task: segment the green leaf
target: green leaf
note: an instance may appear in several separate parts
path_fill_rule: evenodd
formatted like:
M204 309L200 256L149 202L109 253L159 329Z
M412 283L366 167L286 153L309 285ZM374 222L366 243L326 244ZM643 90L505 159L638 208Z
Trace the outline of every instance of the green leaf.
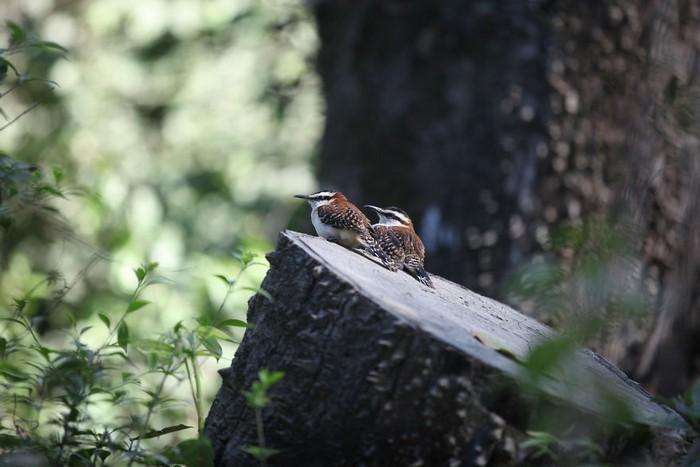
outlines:
M16 76L19 76L19 72L17 68L8 60L0 56L0 63L3 67L6 75L7 69L8 68L12 69Z
M129 329L125 321L122 321L120 325L118 330L117 341L119 346L123 348L126 353L127 348L129 341Z
M228 286L232 285L232 282L227 278L223 275L218 274L213 277L215 277L219 279L223 282Z
M28 325L24 322L18 319L14 318L0 318L0 320L8 321L13 322L20 325L26 329L28 330L30 329Z
M213 467L214 463L214 455L211 443L206 437L202 436L203 437L186 440L181 442L169 452L167 456L172 464L181 464L187 467Z
M219 339L226 339L231 337L223 331L215 327L209 326L201 326L196 329L197 334L199 335L201 339L205 339L211 337L215 337Z
M38 187L37 190L38 193L45 193L65 199L67 199L65 195L58 189L50 185L46 184Z
M10 32L10 39L9 41L10 45L16 45L21 43L25 41L27 37L27 33L26 33L25 29L18 24L12 21L6 21L6 25Z
M98 315L99 319L103 322L108 329L112 328L111 327L111 323L109 318L105 315L101 313L98 313Z
M22 371L19 367L10 363L6 361L0 361L0 374L6 378L10 381L14 382L18 382L27 380L30 377Z
M271 457L281 452L281 450L271 448L256 446L247 445L242 447L241 449L252 456L257 460L263 462L267 461Z
M40 41L33 44L31 44L42 48L50 49L54 49L66 54L69 53L68 49L55 42L51 41Z
M262 288L259 288L247 286L245 287L241 287L241 290L247 290L255 292L257 294L261 295L265 298L271 303L274 301L272 297L267 291Z
M202 345L210 352L214 355L217 360L221 358L222 353L222 349L216 338L212 336L213 337L208 337L202 340Z
M166 427L160 430L156 430L150 431L141 436L133 439L146 439L158 437L167 434L193 428L192 426L189 426L182 424Z
M54 166L52 170L55 181L58 185L63 179L65 173L62 167Z
M259 372L259 379L267 389L268 388L279 381L284 377L284 372L278 371L273 371L271 372L266 369L264 369Z
M140 267L136 269L135 268L134 272L137 278L139 285L143 281L146 275L146 271L142 268Z
M141 350L148 351L156 351L163 352L172 353L176 350L173 345L162 341L150 339L143 339L141 340L137 340L132 344L135 345Z
M227 319L220 322L215 326L219 328L227 326L236 327L250 328L254 328L256 326L252 323L250 323L237 319Z
M574 344L572 340L565 337L556 337L544 341L538 344L526 357L524 364L532 376L537 377L550 374L558 366L562 359L568 356L574 348Z
M151 302L144 300L135 300L131 302L130 302L127 308L126 313L131 313L149 304Z

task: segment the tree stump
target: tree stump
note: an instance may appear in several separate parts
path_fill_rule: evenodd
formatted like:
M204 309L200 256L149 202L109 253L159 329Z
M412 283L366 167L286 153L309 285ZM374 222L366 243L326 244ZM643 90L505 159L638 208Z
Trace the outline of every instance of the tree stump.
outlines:
M262 417L267 446L281 451L267 462L276 465L323 466L346 465L451 465L514 465L523 458L519 445L533 410L548 410L534 394L544 394L548 405L556 408L556 417L587 421L589 427L605 422L614 404L625 407L631 422L651 428L651 432L682 433L686 425L676 413L654 402L649 394L603 358L584 348L571 352L550 374L531 380L523 363L532 349L557 335L549 328L503 304L477 294L434 275L435 290L427 288L403 272L393 273L364 257L320 238L289 231L281 233L276 250L268 255L271 266L262 286L273 298L272 302L257 294L249 303L248 320L256 326L247 331L230 368L222 372L223 382L206 421L206 433L214 446L216 466L259 465L242 447L257 444L255 415L243 396L262 368L284 372L285 377L270 390L271 403L264 409ZM674 448L669 456L678 456L680 448Z

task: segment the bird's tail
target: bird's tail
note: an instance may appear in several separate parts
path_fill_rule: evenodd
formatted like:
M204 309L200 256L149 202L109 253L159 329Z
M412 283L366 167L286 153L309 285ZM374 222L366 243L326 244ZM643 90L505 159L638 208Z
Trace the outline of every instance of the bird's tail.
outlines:
M412 271L412 275L420 282L425 285L431 288L435 288L429 275L422 265Z
M435 288L428 273L425 269L422 261L419 257L414 255L409 255L406 259L404 263L404 269L412 276L417 280L423 284L431 288Z

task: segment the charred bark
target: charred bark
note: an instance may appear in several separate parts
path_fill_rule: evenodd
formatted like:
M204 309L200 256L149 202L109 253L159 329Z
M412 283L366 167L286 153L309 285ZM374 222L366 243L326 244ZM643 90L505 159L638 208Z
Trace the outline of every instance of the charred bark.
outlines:
M271 268L262 285L273 297L272 303L258 294L250 302L248 320L256 327L247 331L229 370L222 372L223 383L206 421L206 433L212 441L218 466L258 465L241 447L257 444L255 416L243 396L262 368L285 372L284 379L271 390L271 403L262 413L267 446L282 450L270 462L275 465L331 466L336 465L514 465L527 455L518 448L533 407L533 398L522 398L522 388L515 383L525 373L521 362L532 348L554 334L550 329L508 307L433 275L436 290L424 287L405 273L392 273L362 256L319 238L288 232L282 234L276 251L269 255ZM592 428L599 425L612 396L630 408L637 422L671 432L684 425L676 414L656 404L640 387L605 360L589 351L579 350L566 359L566 370L557 376L544 378L536 385L548 401L536 406L541 412L556 406L559 421ZM677 460L683 443L672 444L673 455L662 462Z

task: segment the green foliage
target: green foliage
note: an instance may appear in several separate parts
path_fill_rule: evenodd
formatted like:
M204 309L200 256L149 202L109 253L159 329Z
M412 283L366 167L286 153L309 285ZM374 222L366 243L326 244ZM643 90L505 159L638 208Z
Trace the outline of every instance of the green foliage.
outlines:
M660 398L659 400L671 407L682 416L691 428L700 434L700 379L698 379L686 392L683 396L679 396L671 400Z
M532 451L530 456L536 459L543 458L547 458L555 465L563 466L566 465L581 465L585 463L594 463L599 462L604 453L602 449L592 440L588 438L573 437L570 432L559 436L547 432L531 430L527 431L528 439L520 444L521 449Z
M310 191L313 181L309 161L320 125L317 85L306 61L316 47L313 29L300 4L271 5L254 2L192 2L205 14L188 16L190 31L184 34L179 26L147 27L147 38L133 31L153 17L147 7L97 0L60 10L84 36L92 39L67 61L65 47L42 40L18 23L8 23L8 45L0 50L0 112L8 122L0 126L8 153L0 152L0 302L0 464L32 451L37 465L212 464L211 444L201 435L204 417L218 378L208 377L231 353L250 324L240 318L248 296L274 299L258 285L267 265L258 253L270 246L266 241L286 222L290 208L284 192ZM264 447L250 447L261 459L267 455ZM141 258L149 260L131 273L130 266ZM42 27L39 19L26 16L27 23ZM227 252L239 248L243 251L231 259Z
M279 371L273 371L271 372L266 369L262 369L258 375L259 379L252 384L250 390L243 392L248 406L255 411L258 445L252 446L244 446L242 449L265 465L267 460L274 455L280 452L279 450L272 448L266 446L262 414L262 410L269 405L270 401L268 394L270 388L284 377L284 373Z
M631 279L639 267L639 261L634 257L632 235L622 226L616 225L607 220L594 218L577 225L564 225L552 229L551 237L546 247L551 252L538 257L521 269L508 285L508 294L510 299L554 325L576 342L583 344L605 339L609 329L619 322L636 319L642 316L647 308L648 298L634 283Z
M19 68L13 62L10 57L20 54L27 56L36 55L37 51L57 55L64 58L68 52L64 47L53 42L43 40L25 29L17 23L6 20L5 25L9 33L9 44L5 47L0 49L0 84L6 84L8 80L8 74L11 70L13 79L8 89L0 93L0 100L30 82L38 82L47 86L51 89L57 85L54 81L34 76L26 72L20 72ZM0 131L7 129L10 125L37 107L38 103L36 101L11 121L5 109L0 104L0 113L8 122L4 125L0 125Z
M147 288L160 282L156 274L158 263L150 262L134 270L137 284L115 322L105 313L96 314L108 332L101 344L91 345L86 339L92 328L69 311L71 327L63 339L44 337L31 315L34 304L39 300L34 294L57 283L61 274L52 271L22 295L14 298L11 314L2 318L3 325L0 329L0 405L7 416L0 417L0 461L13 462L24 454L34 456L32 462L54 465L104 465L119 463L161 464L175 462L190 466L210 465L214 462L211 446L203 436L181 442L164 455L144 446L142 442L192 428L182 423L157 429L152 426L155 412L166 409L175 401L167 395L166 382L187 380L197 418L197 430L201 433L203 422L203 394L201 384L201 360L209 358L221 359L222 349L219 340L235 342L229 327L249 327L244 321L221 316L226 299L235 291L241 276L248 267L264 264L254 261L256 256L248 252L238 256L240 266L234 280L227 280L227 292L217 312L217 323L213 327L206 318L198 319L192 327L180 322L169 332L156 332L157 338L142 338L130 331L128 321L151 302L140 297ZM53 184L38 168L2 154L0 158L0 225L6 233L11 233L16 219L30 206L54 213L59 211L49 203L52 198L66 198L59 186L64 177L64 169L53 167ZM58 45L36 39L15 23L7 23L10 30L10 47L0 50L0 70L12 69L17 79L12 90L35 78L21 74L13 64L1 55L11 55L33 47L64 50ZM51 308L56 310L75 283L58 290ZM105 406L121 415L104 417Z
M114 323L104 314L100 319L109 332L104 341L98 346L88 345L83 338L93 327L83 326L75 318L69 339L58 349L38 334L33 324L24 314L30 295L17 299L13 316L2 319L6 324L0 335L0 386L4 390L0 402L8 417L0 427L2 450L9 452L31 447L40 450L53 465L105 465L117 462L160 463L164 455L144 447L141 442L192 428L184 423L155 429L152 419L157 410L165 410L175 402L167 393L166 382L185 380L190 389L192 403L195 408L200 437L182 442L165 454L166 459L186 465L212 465L211 447L201 435L204 414L201 381L201 362L207 358L220 359L222 352L219 341L235 341L228 328L232 326L247 328L248 324L239 320L223 319L212 325L202 318L189 325L179 321L170 332L160 332L156 339L138 337L129 332L128 321L149 303L139 297L148 288L157 283L157 263L149 263L136 269L137 286L125 303L122 313ZM283 375L261 371L259 380L249 393L260 409L267 404L267 390ZM95 416L95 408L105 404L111 405L123 415L106 419ZM242 265L238 275L257 263L249 261Z
M265 408L270 402L267 392L274 384L278 382L284 377L284 373L278 371L270 372L264 369L259 372L259 380L254 382L249 390L244 393L248 406L256 410Z
M624 438L639 428L630 403L612 388L605 387L582 371L577 354L580 345L603 345L613 329L620 323L637 319L645 313L648 299L631 278L637 270L639 262L635 257L634 236L630 234L631 226L592 217L577 225L566 225L553 228L543 254L524 267L508 286L509 298L518 305L558 328L558 333L544 338L523 357L509 356L523 366L518 388L532 407L526 426L529 438L521 447L531 450L533 458L543 458L554 465L573 465L600 462L603 452L597 440L617 436ZM590 420L574 407L564 408L542 390L556 381L558 391L580 392L582 388L602 404L602 419Z

